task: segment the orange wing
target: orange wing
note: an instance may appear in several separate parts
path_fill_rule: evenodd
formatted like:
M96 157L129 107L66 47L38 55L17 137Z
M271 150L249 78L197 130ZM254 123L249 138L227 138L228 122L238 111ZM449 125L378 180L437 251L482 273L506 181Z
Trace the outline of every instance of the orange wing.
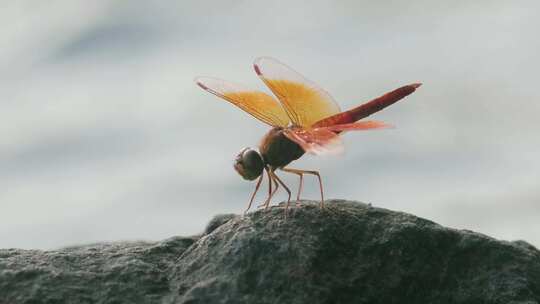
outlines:
M340 153L344 150L342 141L341 140L337 133L348 131L369 130L393 127L383 122L375 121L364 121L362 122L352 123L337 125L327 127L311 128L307 129L301 128L289 128L283 131L286 137L300 145L306 152L317 155L332 154L336 154Z
M278 98L290 119L295 125L303 127L309 127L320 120L336 114L340 112L340 108L329 94L314 83L308 80L298 73L284 64L275 59L268 57L262 57L255 60L254 64L254 68L257 74Z
M208 77L196 77L195 82L203 89L232 103L251 115L263 122L271 126L288 127L290 120L286 113L280 104L271 96L265 93L258 91L249 89L237 84L232 83L224 80Z

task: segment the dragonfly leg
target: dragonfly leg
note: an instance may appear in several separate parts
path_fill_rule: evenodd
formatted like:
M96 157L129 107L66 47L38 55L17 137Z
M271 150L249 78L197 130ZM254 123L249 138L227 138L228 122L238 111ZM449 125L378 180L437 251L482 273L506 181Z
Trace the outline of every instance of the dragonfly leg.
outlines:
M324 194L321 176L320 175L318 171L301 170L297 169L287 168L282 168L283 171L295 174L302 176L304 174L309 174L317 176L319 182L321 198L320 207L324 209ZM298 198L300 197L300 193L302 189L302 180L301 178L299 189Z
M288 194L288 198L287 203L285 209L285 215L287 215L288 209L290 204L291 196L291 192L290 190L276 174L272 171L270 171L270 175L285 189Z
M299 206L299 203L301 194L303 187L303 178L304 172L299 170L284 168L282 168L283 171L295 174L299 176L299 184L297 196L296 201L296 205Z
M271 201L271 199L277 191L279 187L279 183L276 180L269 177L274 183L274 185L275 187L267 201L266 203L265 201L265 208L266 210L269 206Z
M251 207L253 201L258 191L264 176L262 173L258 180L256 184L255 190L251 196L248 206L244 212L244 215L247 214L248 211Z
M277 191L279 187L279 184L274 180L270 174L269 169L266 169L269 181L269 188L268 197L263 204L259 205L258 208L265 207L266 210L269 206L271 201L271 199ZM272 190L272 184L273 182L275 186L274 190Z

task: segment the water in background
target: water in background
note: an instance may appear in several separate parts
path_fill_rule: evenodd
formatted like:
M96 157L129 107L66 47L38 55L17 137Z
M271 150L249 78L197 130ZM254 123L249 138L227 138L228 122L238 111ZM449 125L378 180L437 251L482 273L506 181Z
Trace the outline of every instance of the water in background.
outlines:
M3 1L0 8L0 106L0 247L48 248L107 240L159 240L170 236L196 234L214 214L243 211L254 184L243 181L232 169L232 159L243 146L255 146L268 127L223 101L202 91L191 82L195 75L214 75L266 90L251 68L253 58L267 54L281 59L327 89L345 110L404 84L420 81L425 85L407 99L372 117L395 124L397 129L345 135L347 150L343 157L303 157L294 167L321 169L328 197L367 201L377 206L409 212L451 227L474 230L503 239L523 239L540 246L539 127L540 107L538 85L540 42L538 35L540 2L502 2L492 1L454 2L412 1L378 5L368 1L288 1L281 3L241 1L90 1ZM317 198L317 183L307 178L305 197ZM289 183L296 183L295 177L284 177Z

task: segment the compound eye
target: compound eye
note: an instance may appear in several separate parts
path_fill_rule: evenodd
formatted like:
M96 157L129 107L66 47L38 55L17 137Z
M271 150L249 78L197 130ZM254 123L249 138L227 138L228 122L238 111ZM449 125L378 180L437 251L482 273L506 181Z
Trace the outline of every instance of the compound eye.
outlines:
M236 159L234 167L237 172L245 179L249 180L253 180L261 175L264 168L264 163L259 153L255 150L248 148L244 148L246 149L241 150Z
M253 167L259 165L259 164L261 161L261 159L259 154L257 151L249 149L249 150L244 151L242 158L242 160L245 166L248 167Z

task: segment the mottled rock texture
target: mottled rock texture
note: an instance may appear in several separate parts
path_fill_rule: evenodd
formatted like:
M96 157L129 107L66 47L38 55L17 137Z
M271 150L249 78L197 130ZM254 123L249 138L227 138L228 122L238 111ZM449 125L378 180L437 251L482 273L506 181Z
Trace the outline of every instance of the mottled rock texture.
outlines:
M251 213L246 216L220 215L213 219L200 236L171 238L157 243L137 242L123 242L72 247L52 251L0 249L0 303L279 303L540 303L540 251L523 241L501 241L470 231L450 229L412 215L369 206L363 203L333 200L321 211L314 202L304 201L285 218L281 207Z

